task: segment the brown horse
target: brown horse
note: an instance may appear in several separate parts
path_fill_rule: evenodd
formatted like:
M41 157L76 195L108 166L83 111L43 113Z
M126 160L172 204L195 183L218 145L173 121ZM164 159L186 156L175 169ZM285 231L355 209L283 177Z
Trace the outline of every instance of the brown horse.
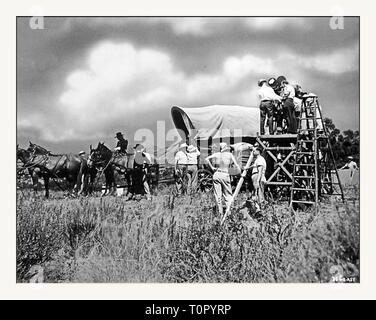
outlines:
M29 146L28 150L22 149L17 150L17 157L24 165L24 169L28 170L32 178L34 191L37 191L38 181L41 177L44 181L46 199L49 197L49 180L53 179L60 189L63 189L55 179L66 179L69 185L68 189L69 191L73 190L75 186L81 186L82 177L79 173L83 174L82 165L82 159L80 156L71 154L53 154L45 148L29 142Z
M135 157L134 153L130 153L124 154L116 152L112 152L105 144L99 142L97 148L93 149L90 145L90 155L88 161L88 166L97 168L104 172L106 184L104 195L109 194L115 194L116 190L115 173L116 170L121 175L123 175L127 183L127 195L133 194L135 190L133 190L134 185L133 180L135 171L134 170L134 165ZM156 189L158 185L159 175L159 166L155 157L152 157L151 163L148 167L147 179L152 189Z
M97 148L93 149L90 145L90 155L88 161L88 166L91 168L96 168L102 171L105 177L106 184L105 189L104 195L110 194L111 195L116 193L115 169L120 175L123 175L127 182L128 189L127 193L131 192L130 191L131 184L131 172L132 168L130 164L130 159L129 155L116 152L112 152L104 143L99 142Z

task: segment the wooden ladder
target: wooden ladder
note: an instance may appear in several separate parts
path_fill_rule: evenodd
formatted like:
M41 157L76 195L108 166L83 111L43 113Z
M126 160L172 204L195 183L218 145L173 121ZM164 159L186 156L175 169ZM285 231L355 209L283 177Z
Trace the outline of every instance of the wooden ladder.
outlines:
M299 206L306 205L314 205L316 213L318 207L319 199L324 196L341 196L342 201L344 201L344 195L342 186L335 161L328 133L323 120L322 113L317 96L313 94L306 94L303 98L301 114L298 120L298 132L292 178L292 183L290 201L290 206L294 209ZM333 181L333 174L335 174L336 181ZM334 186L339 186L336 190Z

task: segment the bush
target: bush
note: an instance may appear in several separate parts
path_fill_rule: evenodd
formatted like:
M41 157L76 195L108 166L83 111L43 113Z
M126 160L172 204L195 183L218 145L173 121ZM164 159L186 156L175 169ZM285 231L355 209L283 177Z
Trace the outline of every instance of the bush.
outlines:
M224 226L220 226L211 193L177 198L167 189L151 202L144 200L138 202L126 201L120 197L77 199L34 200L30 197L19 197L17 204L17 281L25 281L25 272L37 263L45 268L46 281L53 282L249 282L330 282L332 266L340 266L344 271L344 275L359 278L359 200L346 204L324 202L317 215L312 211L291 213L285 204L272 204L267 207L260 218L250 217L248 207L242 207L239 200ZM346 190L356 198L355 190Z

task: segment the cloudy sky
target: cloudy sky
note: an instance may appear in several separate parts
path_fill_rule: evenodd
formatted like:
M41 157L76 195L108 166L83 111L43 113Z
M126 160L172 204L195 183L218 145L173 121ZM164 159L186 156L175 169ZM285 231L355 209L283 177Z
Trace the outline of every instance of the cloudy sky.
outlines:
M76 152L100 141L104 141L110 146L115 145L114 134L118 131L126 131L128 137L133 141L133 133L139 128L147 128L155 132L157 120L165 120L167 130L173 127L170 117L170 108L174 105L193 107L218 104L257 106L257 79L285 75L291 82L301 84L303 88L319 95L325 116L331 117L339 129L359 129L359 23L357 18L345 18L344 30L331 30L328 18L45 18L43 30L31 30L28 18L17 18L17 142L24 147L29 140L45 146L55 152Z

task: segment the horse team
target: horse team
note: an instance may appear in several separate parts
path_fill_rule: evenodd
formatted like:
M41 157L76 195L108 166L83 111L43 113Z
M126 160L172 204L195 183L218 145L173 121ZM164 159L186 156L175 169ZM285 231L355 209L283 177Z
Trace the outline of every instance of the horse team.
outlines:
M95 188L95 184L103 175L105 179L105 190L103 194L114 194L116 191L115 172L123 177L126 182L127 188L127 194L131 194L131 198L141 196L150 197L150 184L155 184L158 179L157 174L158 170L153 170L155 163L150 155L146 153L142 145L137 145L134 154L126 154L116 151L112 151L103 144L105 143L99 143L95 149L90 146L90 153L88 157L84 153L76 154L55 154L36 144L29 142L29 147L25 149L17 147L17 160L20 164L17 169L17 174L22 175L26 170L31 177L34 191L37 193L38 183L41 178L44 181L45 197L48 198L50 194L49 190L50 180L53 180L61 190L66 191L70 194L81 194L85 195L91 193ZM67 188L62 187L60 183L61 179L67 181Z

